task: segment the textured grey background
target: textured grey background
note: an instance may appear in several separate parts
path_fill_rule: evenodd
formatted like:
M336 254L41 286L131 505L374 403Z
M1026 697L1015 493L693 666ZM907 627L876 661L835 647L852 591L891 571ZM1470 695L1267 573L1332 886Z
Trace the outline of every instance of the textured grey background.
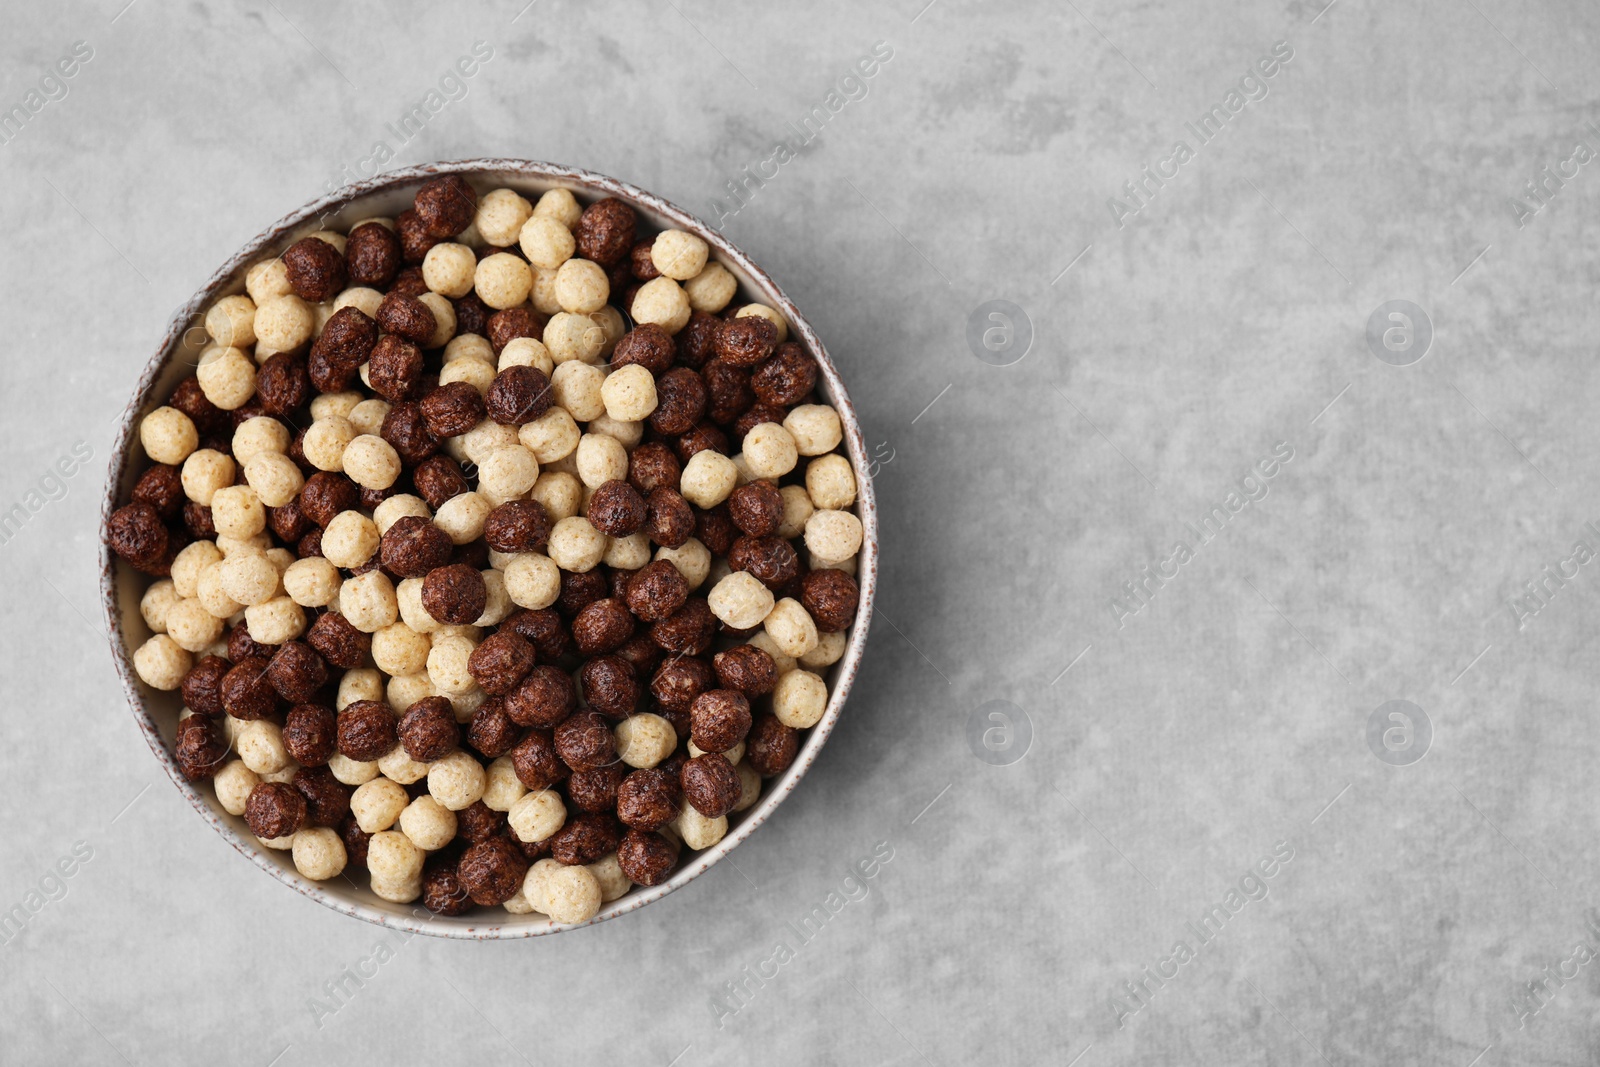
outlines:
M1596 533L1596 225L1600 172L1585 166L1519 229L1511 199L1597 131L1599 11L1572 0L1050 3L901 0L781 11L694 0L636 5L133 2L13 6L0 47L0 104L10 108L80 39L95 55L0 153L1 502L9 508L81 439L95 454L1 551L4 673L0 906L19 904L80 840L93 856L0 952L0 1059L18 1062L407 1062L852 1063L1581 1064L1600 1058L1600 968L1574 953L1599 894L1593 627L1600 567L1587 564L1520 630L1508 600ZM116 686L96 611L95 525L113 421L172 310L243 241L360 159L477 39L495 55L395 161L499 155L563 161L634 181L701 213L882 39L895 57L726 227L805 309L838 360L882 463L883 582L866 665L840 727L800 791L730 862L646 911L575 934L507 944L407 943L292 894L231 853L158 774ZM1121 628L1110 601L1282 440L1294 459ZM1385 766L1366 746L1368 714L1394 697L1415 701L1432 719L1432 751L1412 766ZM1425 307L1437 333L1425 360L1394 368L1367 350L1367 316L1394 298ZM967 316L990 298L1023 307L1037 335L1021 363L990 367L967 350ZM1034 736L1022 760L994 767L968 748L968 719L991 699L1024 708ZM1280 40L1295 56L1209 145L1185 130ZM1294 856L1207 946L1187 928L1282 841ZM790 929L881 841L895 858L807 944ZM1182 138L1196 155L1121 229L1106 202ZM1199 951L1119 1026L1113 996L1183 939ZM736 1014L712 1006L783 940L797 952ZM383 944L394 954L330 1016L327 985Z

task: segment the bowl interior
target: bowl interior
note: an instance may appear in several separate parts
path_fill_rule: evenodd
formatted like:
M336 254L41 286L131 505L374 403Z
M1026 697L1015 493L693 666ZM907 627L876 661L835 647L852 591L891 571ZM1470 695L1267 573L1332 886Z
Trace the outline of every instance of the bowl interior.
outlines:
M744 840L793 789L813 761L837 719L862 654L873 605L878 551L872 487L860 426L836 370L810 325L767 275L715 231L667 201L614 179L560 166L514 160L475 160L401 169L344 188L280 220L230 260L174 318L162 346L144 374L119 430L103 518L125 500L148 461L135 446L139 419L162 402L195 365L208 340L200 325L205 309L222 296L244 291L244 273L253 262L277 254L301 237L324 227L346 232L351 223L372 217L393 217L408 207L419 184L441 173L461 173L482 193L503 186L532 199L551 188L568 187L583 203L611 195L629 202L653 229L678 228L698 234L711 245L713 256L739 279L741 301L760 301L780 311L790 324L791 338L805 345L822 367L819 393L840 412L846 451L858 475L857 511L866 533L859 561L860 607L843 656L826 674L831 696L823 718L809 731L794 764L780 776L764 781L761 799L747 811L731 816L728 836L710 849L691 854L668 881L656 887L638 887L604 906L585 926L637 909L693 880ZM131 666L131 652L151 635L138 609L146 579L103 551L102 584L115 658L140 726L174 783L233 846L259 866L298 891L340 912L393 928L441 936L479 939L533 936L568 929L539 914L512 915L500 909L458 917L438 916L415 903L401 906L372 894L360 872L319 883L300 877L287 853L263 847L240 819L223 810L208 782L197 787L182 778L170 753L182 702L178 694L155 691L138 680Z

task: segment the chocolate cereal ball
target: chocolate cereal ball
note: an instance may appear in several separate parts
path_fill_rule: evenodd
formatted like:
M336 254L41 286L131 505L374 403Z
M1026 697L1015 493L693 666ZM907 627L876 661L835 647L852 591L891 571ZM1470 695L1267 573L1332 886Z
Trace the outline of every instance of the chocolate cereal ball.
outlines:
M687 712L695 698L716 686L717 679L710 664L696 656L679 656L667 661L655 673L650 682L650 693L660 707L669 711Z
M629 768L620 763L611 763L598 768L572 772L567 781L567 793L572 806L583 812L610 812L615 809L618 790Z
M792 763L798 751L798 731L782 723L772 714L764 713L755 717L746 738L745 760L756 772L764 777L772 777L785 771Z
M718 621L704 597L690 597L683 606L672 615L651 625L650 636L666 653L700 656L708 650L717 629Z
M197 714L214 718L223 714L225 710L221 699L220 686L223 678L233 666L227 659L213 655L206 655L198 660L184 677L181 688L183 703Z
M772 322L760 316L752 315L722 320L712 344L717 357L736 367L751 368L760 364L773 354L777 341L777 331Z
M436 455L417 465L411 476L417 492L431 508L437 510L454 497L472 491L456 462L448 456Z
M305 237L289 247L281 256L289 285L296 296L311 303L319 303L330 300L345 288L348 275L344 256L329 243L316 237Z
M616 198L605 198L584 209L573 231L579 256L609 268L630 254L634 242L637 220L635 213L630 206Z
M234 718L248 720L261 719L271 714L276 708L278 695L268 677L270 661L263 656L249 655L237 659L234 665L224 676L218 689L225 711Z
M503 834L507 824L506 813L491 809L480 799L457 813L458 836L468 842L475 844Z
M484 526L484 537L490 548L505 553L543 552L547 547L552 526L548 513L541 503L531 500L512 500L497 506L489 513Z
M756 367L751 376L751 386L762 403L778 406L792 406L800 403L815 388L819 374L818 363L798 343L791 341L779 345L772 355Z
M421 763L430 763L440 759L456 748L461 736L450 700L440 696L430 696L418 700L410 705L398 722L397 735L407 754L414 760Z
M689 433L705 414L710 398L707 384L696 371L685 367L676 367L664 373L656 383L657 405L647 418L651 428L666 437Z
M636 828L628 831L619 843L617 851L618 863L623 874L633 883L644 886L654 886L666 881L676 865L678 857L678 846L660 834Z
M306 801L308 822L312 825L338 827L350 813L350 801L353 791L351 787L339 781L326 766L302 767L295 772L291 783Z
M168 547L168 531L156 509L147 503L133 503L118 509L112 514L107 524L106 541L112 551L135 567L148 567L160 561Z
M619 819L630 828L651 831L666 825L676 818L682 804L682 793L678 773L661 767L634 770L626 776L617 790L616 809Z
M181 773L190 781L197 781L214 776L226 762L228 749L212 721L203 715L197 714L184 719L178 724L174 752Z
M633 633L635 621L621 598L608 597L593 601L579 611L572 624L572 633L580 655L595 656L613 651L622 645Z
M384 298L377 309L374 317L381 330L396 339L396 343L407 342L413 346L426 344L431 340L438 323L430 307L417 297L391 290ZM373 357L378 356L378 347L373 350ZM385 343L380 338L379 348ZM382 393L374 383L373 388Z
M543 315L527 307L514 307L495 312L487 321L487 337L497 357L510 341L523 337L541 339L547 321Z
M680 482L682 470L681 464L668 445L658 441L641 443L630 455L628 481L642 494L647 496L659 488L676 489Z
M448 239L464 231L472 222L477 209L477 194L468 181L459 175L450 174L431 179L422 185L415 196L413 208L427 235L440 239Z
M407 514L394 521L380 537L380 560L385 570L400 578L425 578L431 571L449 564L455 546L448 535L428 518Z
M532 645L514 631L501 630L485 638L472 652L468 660L468 671L484 692L494 695L508 694L522 681L535 665L535 651Z
M487 591L482 574L475 568L462 564L452 564L434 569L425 576L422 591L422 604L431 617L440 622L451 625L471 625L483 614L487 602Z
M296 500L302 514L320 527L326 527L338 514L356 509L360 502L360 488L344 474L332 472L318 472L307 478Z
M680 782L685 798L695 811L707 819L715 819L730 813L742 795L742 786L733 765L720 752L709 752L686 762L680 773Z
M313 342L308 359L308 375L312 385L322 393L336 393L344 390L357 375L360 367L366 360L379 339L380 331L375 321L357 307L347 306L336 311L326 323L320 336Z
M590 498L587 516L590 523L598 530L613 537L626 537L639 530L646 520L646 504L638 491L625 481L614 479L605 482L595 489Z
M176 465L158 464L144 471L133 489L131 498L133 502L150 505L161 519L169 520L177 515L186 499L180 470Z
M629 610L642 621L654 622L668 617L681 608L687 600L689 592L688 582L674 564L665 560L658 560L648 564L633 575L628 584L625 598Z
M306 642L321 655L327 663L343 670L355 669L363 664L370 649L371 635L357 629L341 615L333 612L327 612L318 616L305 635Z
M617 656L600 656L585 662L579 673L582 691L587 704L596 711L613 719L621 718L631 713L638 703L639 688L634 669L628 662Z
M421 885L422 903L429 911L439 915L456 916L469 912L475 904L460 880L457 865L445 857L430 858L425 864Z
M531 729L511 751L510 756L516 777L531 793L546 790L564 780L570 772L570 768L557 754L551 731L544 729Z
M337 713L337 743L340 754L356 762L373 762L389 752L397 742L397 718L386 703L376 700L358 700Z
M475 427L486 417L487 411L483 397L473 385L464 381L455 381L437 387L427 393L419 404L427 430L439 439L461 436Z
M826 633L843 632L854 622L859 599L859 588L854 578L839 569L811 570L800 579L800 602L814 621L818 631Z
M505 837L493 837L469 847L462 855L457 868L458 877L474 903L485 906L500 904L514 896L521 888L529 863L520 849Z
M543 609L518 611L504 621L502 628L513 630L532 644L541 659L548 661L558 661L570 655L575 649L570 634L559 612L547 608Z
M293 785L283 782L262 782L254 787L247 800L244 818L252 833L264 840L273 840L290 836L305 824L307 812L306 800Z
M496 375L485 396L488 415L500 424L520 426L536 421L548 412L552 404L550 379L538 368L526 365L514 365L505 368Z
M520 738L521 729L510 717L506 710L504 700L499 697L490 697L483 702L474 713L467 729L466 738L468 745L486 758L492 760L510 752Z
M557 725L571 714L576 706L576 691L571 677L564 671L552 666L536 666L505 698L505 708L509 717L520 726L549 728Z
M256 394L266 414L287 418L307 403L311 394L311 383L308 376L305 358L280 351L268 358L257 371Z
M423 375L424 361L421 349L413 342L393 333L386 333L378 342L371 352L368 363L368 381L373 391L385 399L396 403L409 399L416 392ZM389 301L410 299L392 296L386 298L386 308ZM426 308L418 302L424 313Z
M746 535L754 537L768 537L776 533L782 519L783 509L782 497L776 485L769 481L758 480L735 488L727 500L729 517L735 526Z
M573 866L594 863L617 848L622 836L622 830L613 814L599 812L581 812L568 816L563 826L551 838L551 856L563 864Z
M651 491L645 502L645 522L643 528L651 542L664 548L675 549L682 547L695 533L696 521L693 509L683 497L673 488L662 486Z
M616 757L614 741L610 726L602 716L594 712L582 712L572 716L556 727L553 733L554 751L566 765L575 770L591 769L613 762Z
M745 739L751 725L751 714L749 701L743 693L730 689L716 689L702 694L693 701L690 710L691 739L698 748L708 753L724 753Z
M269 662L267 677L272 686L285 701L299 703L310 700L328 680L327 662L309 645L295 639L281 644Z
M287 713L282 731L283 742L288 754L304 767L323 766L337 750L337 721L333 709L321 704L298 703Z
M771 655L762 649L749 644L736 646L713 656L713 667L723 689L736 691L751 699L770 694L778 681L778 669Z
M377 223L364 223L351 231L347 237L345 255L349 280L352 285L382 290L390 284L401 267L402 253L399 239L389 228Z
M799 573L799 560L793 546L783 538L740 536L729 548L727 554L729 564L735 572L748 572L769 589L778 590L795 580Z

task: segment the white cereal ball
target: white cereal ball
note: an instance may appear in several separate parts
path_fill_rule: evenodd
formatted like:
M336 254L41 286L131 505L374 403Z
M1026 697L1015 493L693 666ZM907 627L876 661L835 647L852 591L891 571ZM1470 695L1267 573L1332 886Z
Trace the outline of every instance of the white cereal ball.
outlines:
M282 851L288 851L292 849L293 835L285 835L277 838L269 839L257 837L257 841L267 848ZM264 781L273 781L270 777Z
M266 550L265 555L273 565L281 577L296 560L296 556L291 550L281 547L274 547Z
M441 505L432 521L449 536L453 544L460 545L468 544L482 536L486 519L495 506L482 494L474 490L451 498Z
M546 191L535 205L533 215L552 218L569 229L577 225L582 213L582 208L578 203L571 191L563 188L557 188Z
M402 743L397 742L393 747L376 761L376 766L383 776L402 785L409 785L421 780L427 775L430 765L412 759ZM398 707L403 705L393 704Z
M306 827L293 834L292 858L297 871L306 878L316 881L328 880L342 873L347 863L346 848L338 832L331 827Z
M446 365L464 358L475 358L492 365L497 360L489 340L480 335L471 333L464 333L453 338L445 347L443 360Z
M224 347L244 348L254 344L256 340L254 329L255 303L248 295L232 295L221 298L207 311L204 320L205 330L216 343Z
M468 660L477 645L471 639L461 636L435 636L426 659L426 665L428 676L438 690L444 694L463 693L469 691L476 683L468 668Z
M602 561L607 545L607 537L592 526L587 519L580 516L571 516L556 522L549 539L548 555L561 569L577 573L583 573L591 570Z
M501 906L507 912L514 915L532 914L537 910L526 898L520 887L511 897L502 902Z
M569 259L558 268L555 283L555 295L563 310L575 314L587 315L605 306L610 294L609 282L605 269L597 263L583 259Z
M746 810L754 805L760 797L761 789L761 776L745 761L741 760L734 766L741 785L741 796L733 809L736 813Z
M529 263L544 270L555 270L572 257L576 249L575 239L569 228L557 219L536 212L519 228L518 243Z
M407 904L416 900L422 893L421 875L409 879L386 880L374 875L370 881L370 887L375 896L392 903Z
M224 619L229 618L243 609L242 605L228 597L222 588L222 559L201 568L196 580L195 598L214 616Z
M520 442L531 451L540 464L552 463L569 455L575 450L582 435L572 415L563 406L553 405L543 416L520 427L518 433Z
M708 819L700 813L685 799L679 815L672 823L686 846L692 849L699 850L711 847L719 842L726 835L728 828L728 821L726 816Z
M358 825L363 832L374 834L390 829L409 802L409 796L400 784L385 777L377 777L357 787L351 797L350 806Z
M245 286L251 300L257 306L271 299L292 293L292 288L289 283L286 266L279 257L259 262L251 266L247 272Z
M797 658L807 654L817 646L818 632L813 619L799 601L789 597L778 600L764 620L765 631L786 655Z
M657 235L651 246L650 256L655 269L663 276L681 282L696 278L706 266L709 250L705 241L699 237L681 230L669 229Z
M645 418L655 410L658 401L654 377L647 368L637 364L629 364L617 369L603 380L601 390L602 402L609 417L618 421L637 422Z
M220 409L230 412L242 406L254 395L256 384L256 370L254 362L239 348L211 348L201 355L196 371L196 378L207 400Z
M853 470L848 459L838 454L828 454L816 457L807 464L805 476L805 494L815 508L834 510L846 509L856 501L857 485Z
M454 305L442 295L431 292L424 292L417 297L418 301L428 308L434 317L435 327L431 336L421 344L422 348L431 350L444 347L454 336L457 326L457 321Z
M401 813L398 819L400 830L419 848L430 852L445 847L457 834L457 817L453 811L443 806L429 794L414 799Z
M613 730L617 755L627 765L634 768L652 768L672 754L677 745L678 738L672 724L662 717L651 713L640 713L624 719Z
M776 536L790 541L802 535L806 523L814 512L815 508L805 488L795 485L780 487L780 496L782 504L782 512Z
M398 606L392 581L379 569L375 569L345 581L340 588L339 605L341 613L352 626L365 633L372 633L393 623L398 618Z
M490 307L499 310L517 307L527 301L532 287L532 275L527 262L511 253L500 252L486 257L477 263L474 279L474 289L481 300Z
M254 318L254 328L259 348L262 344L274 352L292 351L310 339L314 326L314 314L310 305L298 296L285 295L273 298L258 306Z
M323 557L309 557L292 562L282 575L282 583L286 594L298 604L304 607L326 607L338 596L342 579L336 566Z
M354 787L376 779L380 772L376 762L353 760L335 751L330 757L327 764L334 777L343 784Z
M256 416L242 422L234 431L231 441L231 451L236 463L246 466L258 455L266 453L284 453L290 445L290 435L287 427L276 419L266 416Z
M711 555L708 548L696 538L690 537L683 545L673 549L663 547L656 551L654 559L670 561L685 579L691 591L698 589L706 580L709 575L711 564Z
M441 695L425 671L418 674L390 677L385 692L384 699L392 708L407 708L419 700L429 697Z
M737 281L731 273L719 263L709 262L700 273L682 284L692 310L715 314L721 312L731 301L737 290Z
M763 317L773 324L777 332L777 344L784 343L788 338L788 329L786 321L776 310L766 305L758 303L752 303L740 308L735 314L736 318L755 316Z
M465 245L453 242L444 242L434 246L426 253L422 266L423 281L431 291L453 299L464 297L473 290L477 263L477 258L472 249Z
M737 473L737 485L742 486L758 480L758 476L750 468L749 464L742 452L730 457L734 463Z
M260 775L269 775L283 770L291 760L284 745L280 726L268 720L253 720L245 723L240 729L234 744L240 758L249 769Z
M525 497L536 482L539 472L539 465L532 451L519 443L495 449L478 466L478 491L493 506Z
M481 394L486 393L495 376L495 367L484 361L473 358L467 358L448 363L442 368L439 377L439 385L446 385L459 381L465 382L471 385Z
M336 231L328 230L320 230L309 235L323 241L331 246L342 255L346 252L347 240L345 235Z
M730 574L720 580L708 595L708 604L714 615L732 629L748 629L760 624L774 607L774 596L768 588L748 572L741 571Z
M726 750L722 754L732 763L736 765L743 757L745 750L745 741L740 741L731 748ZM707 754L707 750L700 749L691 739L687 745L687 750L691 759Z
M630 421L614 419L608 413L590 421L587 427L588 432L601 434L617 439L629 452L642 442L645 425L643 421Z
M198 432L189 416L176 408L163 406L153 410L142 419L140 425L140 440L145 452L155 462L172 465L183 464L198 446Z
M239 816L243 815L250 794L262 779L239 759L234 759L225 764L213 777L213 787L219 802L229 814Z
M373 511L373 520L380 534L386 533L390 526L403 517L412 516L432 520L432 511L421 497L411 494L397 494L383 500Z
M600 886L602 902L609 902L621 898L631 889L632 883L622 871L616 852L607 854L593 863L585 865L587 870L593 875Z
M278 645L298 638L306 629L305 611L288 596L276 596L262 603L245 607L245 619L248 631L252 639L261 644Z
M788 429L776 423L766 422L753 427L746 436L743 445L743 456L751 472L755 477L775 480L790 472L797 464L800 451L794 438Z
M183 600L173 605L166 617L166 634L182 648L191 653L201 653L223 636L224 621L211 614L198 598Z
M536 610L548 607L558 599L560 591L560 572L558 566L544 554L530 552L518 554L508 563L503 572L504 587L511 601L519 607Z
M543 841L562 828L566 820L566 808L559 795L549 789L524 795L515 802L508 811L508 826L520 842L531 843Z
M543 330L542 341L556 366L570 362L595 363L600 360L605 347L606 335L604 330L585 315L572 313L562 310L552 315Z
M493 247L508 247L518 240L519 232L532 213L533 207L527 200L513 190L501 188L487 193L479 200L473 223L483 240Z
M737 468L729 457L708 449L696 453L684 466L680 478L680 493L691 503L703 509L710 509L726 500L736 486L737 480Z
M860 520L850 512L835 510L817 510L806 523L804 537L807 548L817 556L827 560L843 561L852 557L860 550L863 539L863 529Z
M858 560L854 555L842 560L834 560L823 557L814 552L808 550L807 554L809 570L835 569L852 576L857 574Z
M375 882L379 880L391 885L417 879L421 873L425 856L404 834L386 828L375 833L368 843L368 868Z
M490 453L497 449L519 443L516 427L500 424L488 418L466 433L452 440L460 440L464 457L476 464L481 464Z
M348 419L338 414L316 419L307 430L301 443L306 460L319 470L330 472L342 472L344 451L357 435L355 428Z
M418 633L403 622L397 622L374 633L371 640L371 654L374 662L379 669L390 675L408 675L425 670L431 643L427 635Z
M584 866L562 866L558 869L550 870L543 880L545 911L555 923L569 924L585 922L597 914L603 899L602 888L594 873Z
M817 456L830 452L839 445L842 439L842 428L838 414L833 408L826 405L799 405L792 409L784 419L782 424L792 437L800 455Z
M397 605L400 617L412 630L426 635L436 632L440 629L440 624L428 613L421 600L421 594L424 579L410 578L402 580L396 588Z
M175 557L171 566L171 582L178 597L187 598L197 596L199 575L204 568L223 559L221 553L212 541L195 541L184 547Z
M198 449L190 454L183 462L180 476L181 484L188 499L209 507L215 491L233 485L236 469L234 460L226 454L212 449Z
M166 621L169 611L185 598L177 591L174 581L169 578L156 581L145 591L140 601L140 613L147 627L154 633L163 633L166 629Z
M346 307L355 307L369 318L375 318L377 311L383 300L384 294L373 288L357 286L345 289L334 298L331 309L335 312Z
M593 490L608 481L626 479L629 463L628 455L622 443L607 435L588 433L582 436L576 451L577 474L587 487Z
M480 572L484 581L486 593L486 607L474 624L477 627L484 628L496 626L512 613L514 606L501 573L491 568Z
M846 647L847 637L845 632L819 633L817 646L799 658L799 663L807 668L818 669L830 666L841 658Z
M548 376L554 370L554 362L548 350L540 339L529 337L519 337L511 340L501 350L496 365L497 370L502 371L512 366L532 366Z
M393 446L379 436L366 434L354 437L343 453L343 472L362 487L375 490L387 489L395 483L401 471L401 461Z
M559 522L564 519L578 514L583 499L583 486L576 476L570 473L546 470L542 472L530 494L530 499L541 504L553 522Z
M241 539L253 537L265 529L266 519L265 510L256 492L247 485L237 485L218 489L213 495L211 504L213 525L218 534Z
M549 316L561 311L560 305L555 296L554 287L557 270L535 266L531 268L533 279L533 285L530 295L530 303L542 314Z
M244 472L247 483L254 489L264 505L273 508L282 507L293 501L304 484L304 478L298 466L284 453L262 453L252 458L246 465Z
M647 534L641 531L631 535L610 538L607 548L601 560L608 566L618 570L635 571L650 562L652 545Z
M647 281L635 295L631 309L631 315L636 324L653 323L661 326L670 334L676 334L688 321L691 311L688 297L681 286L671 278L663 276Z
M360 511L350 510L336 514L323 531L321 550L324 557L337 567L352 569L365 564L378 551L381 539L376 524Z
M133 665L140 679L153 688L162 691L170 691L178 689L193 663L192 654L180 646L167 634L155 634L134 652Z
M376 398L369 398L358 403L347 412L345 416L358 435L373 435L379 433L383 422L391 410L391 405L386 401Z
M619 340L628 332L628 328L619 310L612 305L608 304L589 314L588 318L606 332L603 353L609 355Z
M533 910L547 914L550 906L546 885L548 875L564 866L558 861L547 856L531 864L524 879L521 894Z
M431 764L427 777L429 794L443 807L453 812L463 810L482 798L486 785L486 774L482 765L468 752L457 750Z
M495 811L506 812L528 792L516 774L514 765L509 756L501 756L492 761L486 771L484 792L481 798L485 806Z
M356 668L344 672L341 676L336 695L335 708L340 711L351 704L363 700L381 700L383 696L383 681L379 672L370 668Z
M823 715L828 701L827 685L820 676L807 670L797 669L781 675L772 695L772 710L775 717L785 725L797 729L804 729L815 725Z
M226 558L221 562L220 573L223 592L231 599L244 606L262 603L276 595L280 579L279 573L265 554L241 553Z
M224 558L240 553L253 554L265 554L272 546L272 536L264 530L249 537L240 537L219 533L214 541Z

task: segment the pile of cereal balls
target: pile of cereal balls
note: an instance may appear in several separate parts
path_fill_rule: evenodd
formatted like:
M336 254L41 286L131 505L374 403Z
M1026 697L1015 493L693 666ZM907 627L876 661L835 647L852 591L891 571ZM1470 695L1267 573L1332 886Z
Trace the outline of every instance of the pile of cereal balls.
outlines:
M151 578L140 611L153 635L132 654L136 674L153 689L182 692L174 756L190 780L211 779L219 803L308 878L326 881L364 865L377 896L455 916L481 905L580 923L631 888L667 880L685 849L707 849L788 765L829 700L822 672L841 657L858 606L856 476L841 447L841 419L816 393L820 367L770 306L736 303L737 284L700 237L676 229L643 236L634 210L616 198L584 205L563 188L530 200L504 187L481 195L460 175L429 179L402 214L308 235L248 270L244 293L222 297L204 314L209 343L192 374L138 428L148 466L104 533L116 556Z

